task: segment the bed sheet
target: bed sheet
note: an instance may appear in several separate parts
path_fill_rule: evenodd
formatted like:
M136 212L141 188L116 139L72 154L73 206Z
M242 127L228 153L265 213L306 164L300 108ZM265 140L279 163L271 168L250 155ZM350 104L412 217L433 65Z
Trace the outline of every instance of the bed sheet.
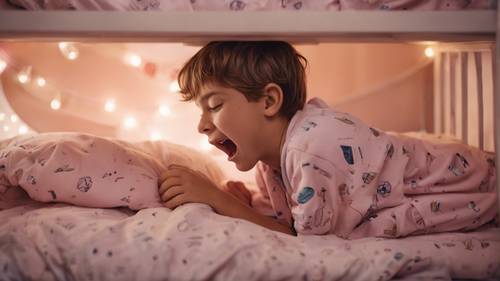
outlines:
M51 10L107 10L126 11L149 10L176 11L222 11L226 10L241 11L314 10L330 10L334 11L345 10L459 10L482 9L494 9L497 4L497 0L223 0L225 1L217 0L46 0L42 1L36 0L5 0L12 7L16 7L21 9L36 10L46 9Z
M500 280L500 229L489 227L470 233L448 233L410 237L403 239L368 238L348 241L334 236L301 236L295 237L271 231L248 222L215 214L208 206L201 204L186 204L172 211L166 208L149 208L135 212L126 208L104 209L78 207L60 203L42 203L29 201L0 211L0 280L392 280L449 280L453 278L475 278Z

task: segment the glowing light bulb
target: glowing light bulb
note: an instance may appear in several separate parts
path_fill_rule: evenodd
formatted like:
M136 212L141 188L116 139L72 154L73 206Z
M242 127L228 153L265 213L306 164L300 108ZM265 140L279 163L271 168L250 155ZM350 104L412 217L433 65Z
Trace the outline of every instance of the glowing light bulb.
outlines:
M74 60L78 57L79 53L78 49L75 45L74 43L66 42L60 42L58 45L61 52L66 58L70 60Z
M160 132L156 131L152 131L150 135L150 140L153 141L157 141L162 139L162 134Z
M125 118L123 124L126 129L130 129L136 126L137 122L135 118L131 116Z
M78 58L79 52L75 50L71 50L73 51L69 51L67 55L67 58L71 60L76 60L74 59Z
M51 102L50 105L53 110L59 110L61 106L61 102L58 98L54 98Z
M67 48L67 47L69 43L67 42L59 42L58 46L61 51L62 51Z
M160 115L163 116L167 116L171 115L171 112L168 106L164 105L160 105L159 109L158 110Z
M28 128L25 126L23 125L18 128L18 133L22 135L27 133L28 132Z
M10 117L10 119L12 123L16 123L18 120L18 116L14 114L13 113Z
M142 64L142 59L139 55L135 54L128 54L126 57L126 61L131 65L135 67L140 67Z
M425 55L429 58L435 57L434 56L435 54L433 48L431 47L427 47L424 52L425 52Z
M106 112L114 112L116 108L116 105L115 100L111 99L110 99L106 101L104 108Z
M23 84L24 84L28 83L31 79L31 72L32 68L31 66L27 66L20 71L17 76L19 82Z
M0 113L0 121L4 121L5 119L5 113L1 112L3 113Z
M4 72L3 71L6 69L7 65L7 62L0 58L0 74Z
M180 88L177 82L178 81L175 81L171 82L169 86L169 90L173 93L178 93L180 90Z
M38 77L36 80L37 85L40 87L44 87L46 84L46 80L42 77Z
M10 126L4 125L3 128L4 132L8 132L10 128L8 127Z

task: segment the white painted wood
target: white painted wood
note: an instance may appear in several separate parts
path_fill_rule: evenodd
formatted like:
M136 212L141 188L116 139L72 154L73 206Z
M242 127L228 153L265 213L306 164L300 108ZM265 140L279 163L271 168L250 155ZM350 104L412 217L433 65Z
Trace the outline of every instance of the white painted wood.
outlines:
M451 66L450 57L450 53L444 53L443 56L444 69L443 78L444 87L443 88L443 101L444 109L443 107L444 115L443 114L444 122L444 128L443 133L451 137L451 121L452 123L451 116L451 79L450 74Z
M468 90L467 88L468 96L468 115L469 115L467 127L469 132L467 140L467 144L474 146L479 147L479 133L480 135L479 126L479 98L477 89L478 85L476 70L476 63L474 59L474 52L467 52L467 61L468 67L467 71L468 83Z
M494 40L496 28L496 12L491 10L461 11L346 11L339 12L323 11L312 11L292 12L288 11L250 12L166 12L136 11L132 12L88 11L35 11L1 10L0 15L0 39L20 40L33 39L58 40L74 39L94 41L179 41L196 44L218 39L280 39L303 42L346 41L397 41L408 40L471 41Z
M442 54L439 50L436 54L433 67L434 71L434 84L433 99L434 103L433 108L433 122L434 126L433 131L434 133L439 134L443 133L442 118L442 112L443 100L442 96L443 78L443 73L441 70L442 58Z
M485 52L481 52L483 89L483 142L484 142L483 146L484 150L489 151L494 151L494 108L493 91L494 93L493 84L493 63L492 56L491 52Z
M495 96L494 100L495 104L495 138L496 164L497 186L497 195L499 199L500 197L500 179L497 178L500 176L500 84L500 69L499 71L500 63L500 34L498 30L500 30L500 7L497 11L497 22L496 47L495 66L494 70L495 80L494 84L495 92ZM498 201L498 213L500 216L500 199Z

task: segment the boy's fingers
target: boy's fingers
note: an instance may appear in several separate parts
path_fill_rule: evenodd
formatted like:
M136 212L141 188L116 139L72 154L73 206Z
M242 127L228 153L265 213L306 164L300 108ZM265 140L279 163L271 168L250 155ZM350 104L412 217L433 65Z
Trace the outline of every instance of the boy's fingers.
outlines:
M169 201L175 197L180 195L183 194L184 189L180 186L172 186L172 187L166 190L165 192L161 193L160 192L160 197L163 202Z
M161 194L170 188L174 186L178 186L182 184L182 181L180 177L168 177L168 178L164 180L161 184L159 188L159 193Z
M167 208L174 209L180 205L181 205L185 203L185 199L184 194L180 194L180 195L174 197L164 203L164 207L165 205Z

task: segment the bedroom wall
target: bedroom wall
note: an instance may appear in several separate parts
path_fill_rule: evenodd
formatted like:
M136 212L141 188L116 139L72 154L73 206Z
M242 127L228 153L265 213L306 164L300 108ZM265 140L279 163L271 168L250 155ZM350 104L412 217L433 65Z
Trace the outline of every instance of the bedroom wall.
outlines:
M308 76L308 87L309 97L321 97L328 103L340 110L351 112L372 125L382 129L400 131L432 129L432 73L431 60L424 56L425 45L411 44L321 44L317 45L300 45L296 48L309 59ZM33 65L33 69L67 93L83 96L87 100L77 101L69 97L64 100L64 108L56 113L36 99L36 95L26 95L18 85L19 83L10 84L6 80L7 97L13 106L32 127L40 131L69 130L79 129L107 135L116 135L119 130L115 125L120 123L119 115L106 114L98 102L112 96L119 100L119 106L149 113L161 99L168 95L168 78L166 73L158 73L153 79L136 70L124 66L122 61L113 53L128 48L115 44L98 44L81 47L79 59L72 61L65 60L54 47L54 43L12 43L1 46L19 62ZM141 52L148 60L158 62L158 72L164 68L177 68L198 49L177 44L173 47L166 44L135 44L132 50ZM67 121L67 115L85 117L81 126L75 126L79 120ZM54 120L46 122L54 114ZM94 127L103 125L106 126L98 129ZM43 107L48 111L36 108Z
M432 59L427 58L424 53L426 45L416 44L323 44L316 46L299 46L300 51L308 58L310 64L308 82L310 97L317 96L322 98L338 110L350 112L373 126L386 130L397 131L414 131L423 130L432 131L432 104L433 78Z
M76 60L70 61L61 56L56 43L3 43L0 47L19 65L33 65L33 75L43 75L56 90L39 89L34 86L22 86L16 79L16 69L7 68L1 77L6 98L12 108L29 127L38 132L63 131L77 131L132 140L150 139L152 130L158 131L157 138L180 143L211 154L232 177L252 181L253 173L241 173L234 168L232 163L227 162L224 154L206 145L206 139L196 132L199 110L192 104L179 102L178 95L169 91L173 71L199 49L178 44L82 44L79 48L80 55ZM352 113L369 124L384 130L401 131L432 130L432 61L424 56L425 45L413 44L336 44L298 45L297 49L310 61L307 72L309 97L319 97L335 108ZM144 69L133 68L123 62L122 54L130 51L141 55L144 62L155 63L155 75L145 74ZM134 129L125 129L122 123L122 117L133 111L138 121ZM111 114L103 111L103 101L112 96L117 100L117 112ZM58 93L64 95L62 108L56 112L49 107L50 98ZM167 103L172 113L168 117L158 115L156 107L161 102Z

